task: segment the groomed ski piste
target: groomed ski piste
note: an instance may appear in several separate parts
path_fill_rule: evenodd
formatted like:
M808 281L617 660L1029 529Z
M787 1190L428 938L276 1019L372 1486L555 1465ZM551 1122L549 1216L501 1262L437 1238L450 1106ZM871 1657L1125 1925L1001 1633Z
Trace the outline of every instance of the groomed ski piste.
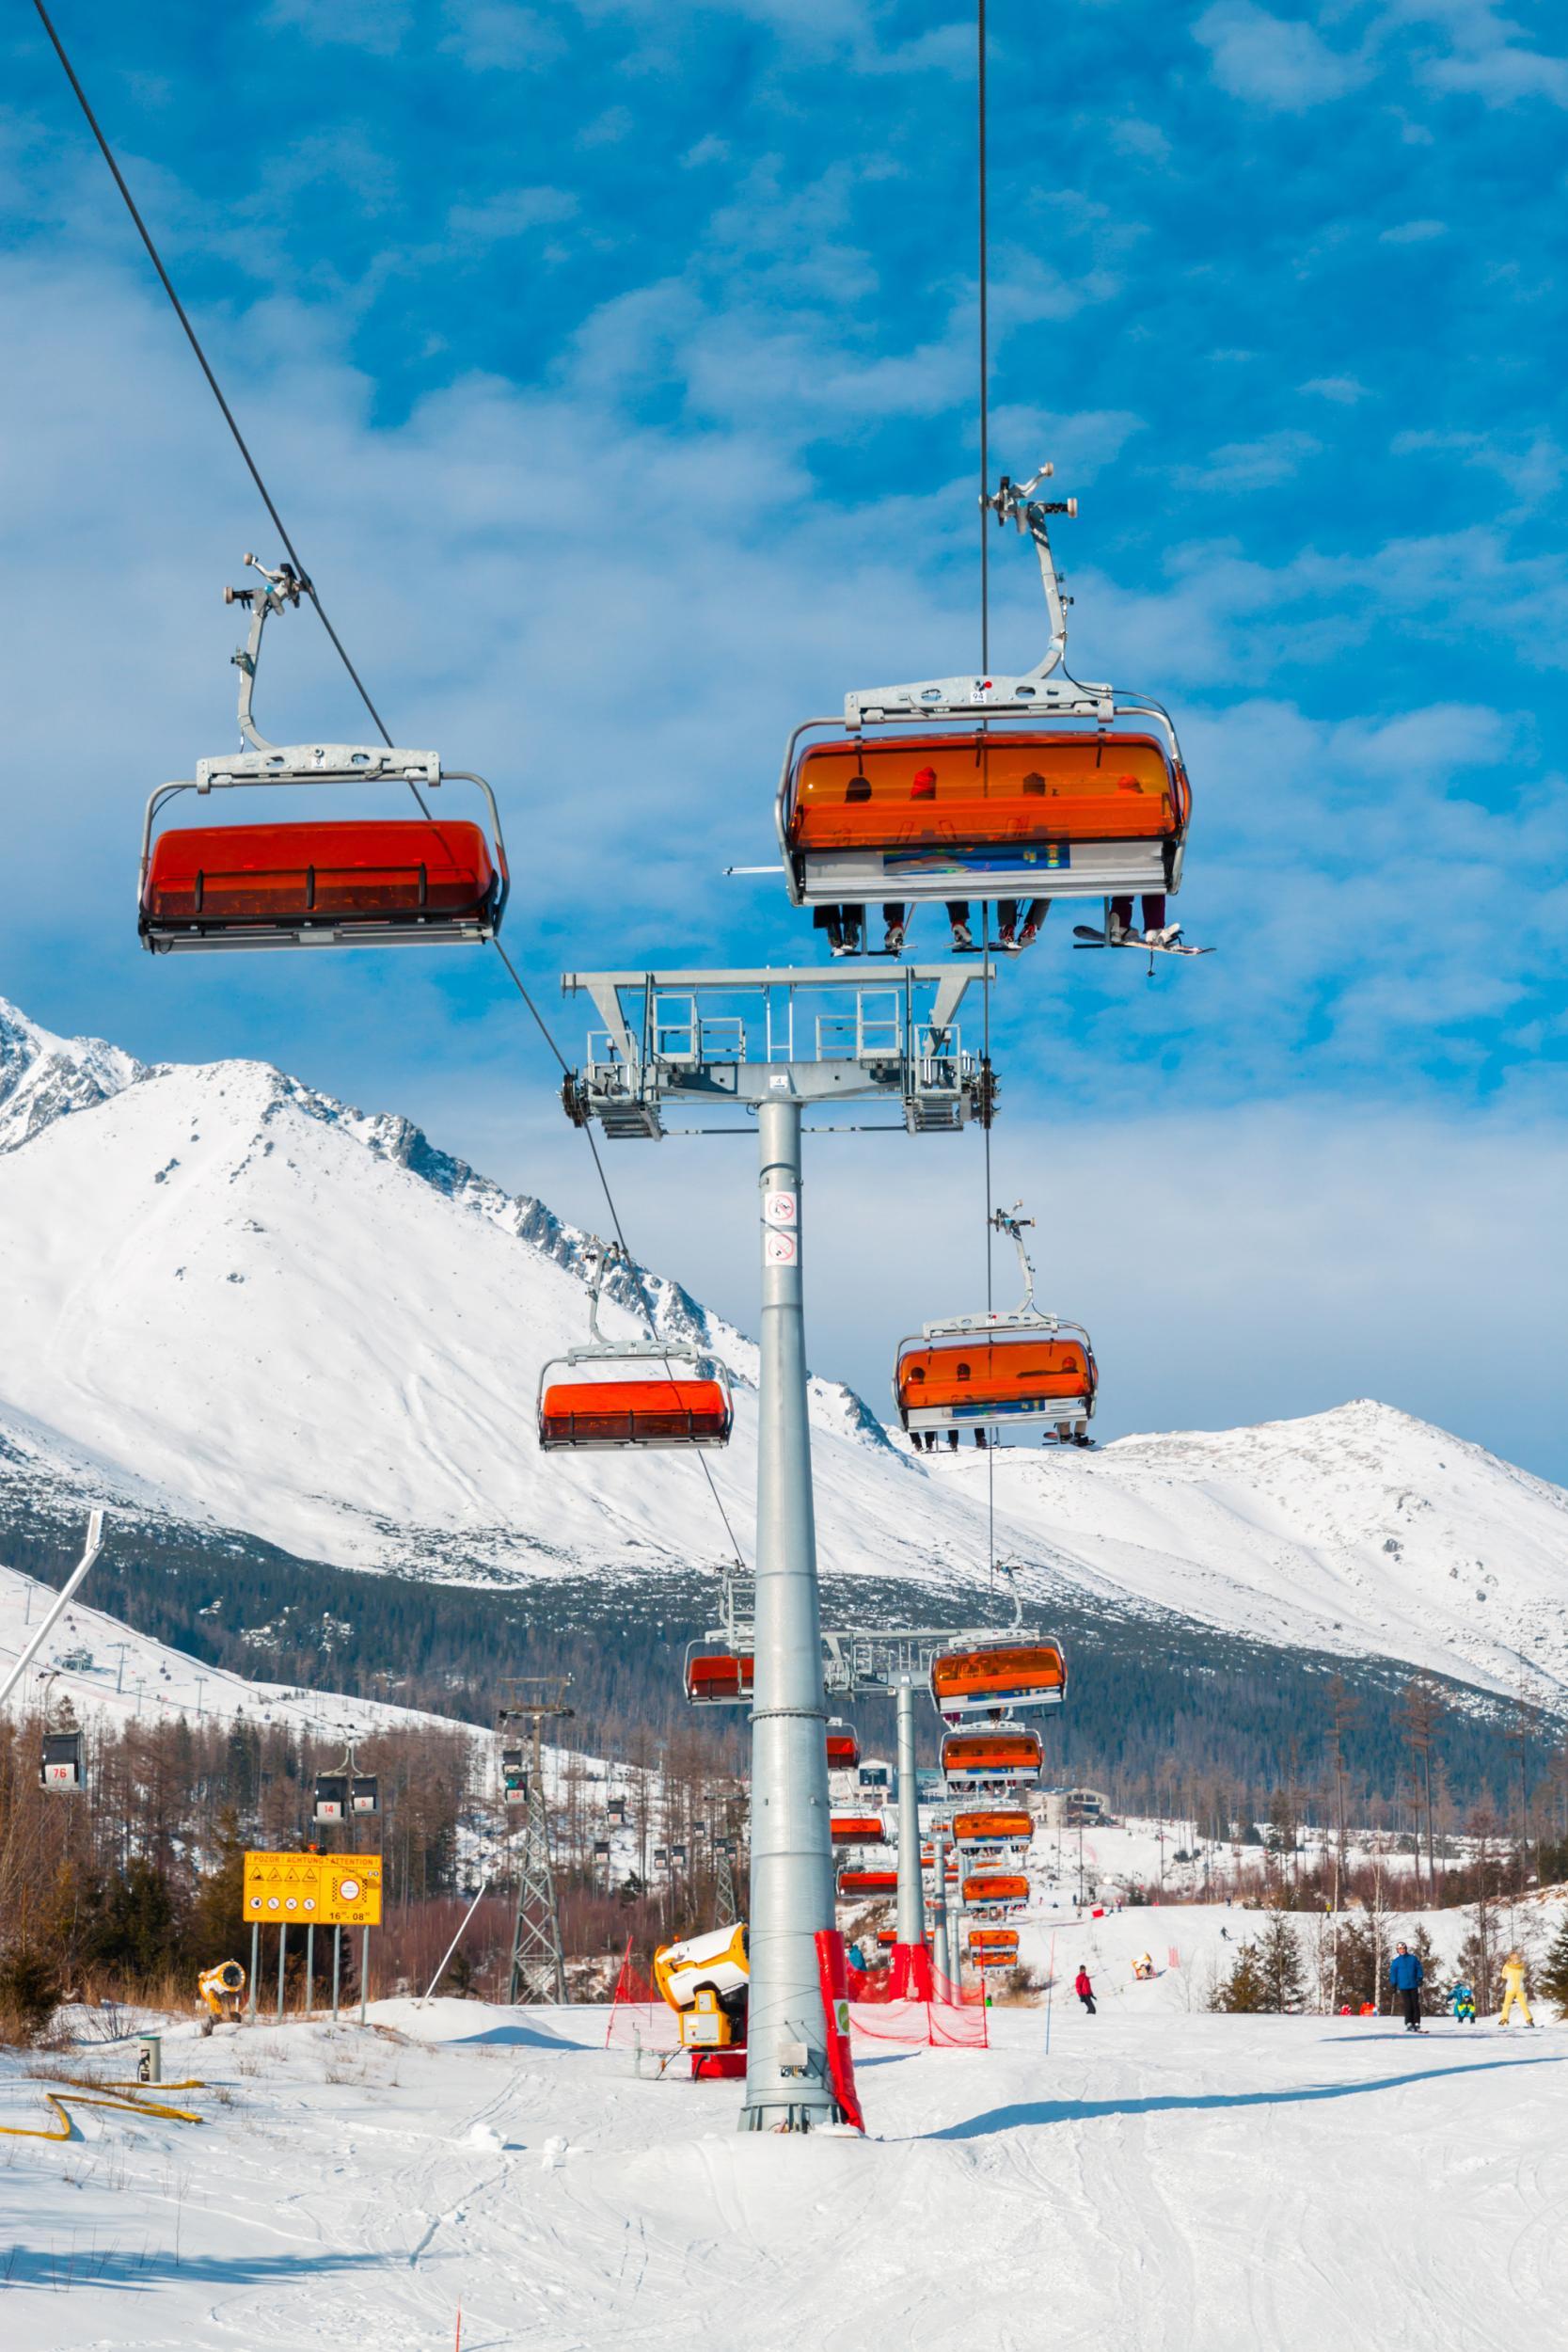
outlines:
M200 2124L78 2107L72 2142L1 2140L8 2340L34 2352L468 2347L590 2352L720 2342L744 2352L923 2345L932 2352L1126 2345L1143 2352L1304 2352L1350 2342L1487 2352L1546 2344L1568 2289L1568 2150L1561 2132L1568 2028L1429 2024L1418 2040L1388 2017L1215 2016L1192 2006L1205 1965L1218 1963L1224 1910L1176 1905L1024 1925L1023 1956L1039 1965L1054 1933L1058 1985L1045 2009L994 2007L988 2050L857 2050L869 2137L822 2131L804 2139L737 2133L738 2083L696 2084L605 2042L606 2010L386 1999L357 2023L165 2031L164 2075L207 2087L155 2094L202 2115ZM0 2122L45 2123L40 2093L55 2072L125 2074L125 2046L40 2063L8 2053L0 2067ZM1101 2005L1090 2018L1070 1995L1078 1961L1088 1961ZM1131 1963L1156 1931L1157 1979L1134 1983ZM1425 1915L1438 1938L1456 1931L1452 1913Z

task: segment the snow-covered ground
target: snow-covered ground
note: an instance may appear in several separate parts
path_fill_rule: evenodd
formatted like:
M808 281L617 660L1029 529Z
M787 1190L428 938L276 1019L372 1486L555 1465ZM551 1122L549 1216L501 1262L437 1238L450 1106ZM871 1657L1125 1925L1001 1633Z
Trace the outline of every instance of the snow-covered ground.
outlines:
M1074 2003L1040 2010L993 2010L990 2051L879 2052L859 2061L870 2137L755 2138L736 2133L739 2086L637 2077L630 2054L603 2051L604 2012L489 2010L460 2002L372 2004L371 2027L294 2025L165 2042L166 2075L197 2074L202 2126L83 2109L71 2144L2 2140L0 2296L8 2341L33 2352L445 2352L459 2340L467 2352L689 2352L689 2347L1020 2352L1117 2344L1136 2352L1315 2352L1350 2342L1449 2352L1532 2352L1553 2341L1568 2296L1568 2147L1561 2133L1568 2030L1437 2026L1417 2042L1385 2021L1189 2014L1170 1998L1168 1978L1084 2017ZM40 2121L26 2061L0 2065L0 2122Z
M145 1069L110 1045L54 1038L0 1003L0 1447L40 1488L248 1531L312 1559L487 1581L589 1570L602 1581L714 1564L731 1549L698 1466L679 1456L542 1455L532 1431L533 1400L543 1364L587 1335L582 1238L536 1200L511 1196L437 1151L402 1118L355 1111L258 1062ZM1163 1610L1265 1641L1413 1661L1509 1693L1526 1680L1547 1704L1568 1704L1568 1495L1460 1439L1365 1399L1292 1423L1123 1438L1096 1454L1006 1448L994 1457L997 1549L1042 1611L1056 1597ZM813 1402L817 1518L826 1569L925 1581L936 1595L985 1576L988 1461L972 1450L915 1458L849 1391L817 1381ZM752 1515L756 1454L753 1344L685 1295L648 1276L662 1327L723 1354L738 1382L735 1442L706 1460L744 1547ZM630 1337L639 1327L624 1304L607 1306L606 1331Z
M67 1697L80 1719L103 1718L118 1726L128 1719L159 1720L277 1722L325 1738L359 1737L379 1728L453 1727L452 1720L368 1698L244 1678L134 1630L124 1621L83 1604L78 1597L57 1621L7 1709L14 1714L36 1703L48 1676L52 1701ZM0 1566L0 1673L8 1668L41 1622L55 1595L53 1589L11 1568ZM91 1589L90 1571L82 1592Z

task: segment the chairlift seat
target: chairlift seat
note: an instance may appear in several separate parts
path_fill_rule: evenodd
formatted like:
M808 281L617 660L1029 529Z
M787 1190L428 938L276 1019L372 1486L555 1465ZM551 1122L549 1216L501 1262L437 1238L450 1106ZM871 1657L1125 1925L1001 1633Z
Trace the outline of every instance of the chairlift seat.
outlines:
M685 1672L686 1697L692 1705L748 1704L752 1696L754 1661L751 1655L708 1655L689 1656Z
M505 887L483 829L469 821L440 818L323 821L169 829L152 841L143 882L138 930L152 951L322 944L343 945L473 943L488 939L499 930Z
M831 1815L830 1820L832 1845L873 1844L885 1843L885 1830L880 1817L876 1815Z
M568 1381L549 1384L542 1392L539 1413L539 1439L542 1450L714 1447L727 1444L733 1424L733 1408L726 1386L710 1379L676 1380L665 1378L596 1382Z
M947 1732L941 1745L941 1768L949 1785L1011 1784L1037 1778L1043 1766L1043 1743L1038 1732L1022 1727L1000 1730Z
M897 1871L890 1869L872 1869L845 1867L839 1869L836 1879L836 1892L840 1899L868 1899L896 1894L898 1885Z
M986 1714L1000 1722L1012 1709L1059 1705L1065 1700L1066 1666L1061 1649L1054 1641L1002 1644L941 1654L932 1661L930 1685L934 1702L943 1720L958 1721L970 1714Z
M1008 731L998 728L942 735L835 739L809 744L797 756L784 790L781 828L800 898L805 903L1027 894L1070 898L1176 889L1191 804L1185 774L1152 733Z
M973 1873L963 1879L961 1891L964 1907L974 1909L1009 1909L1026 1906L1030 1896L1030 1881L1023 1873L987 1872Z
M1032 1817L1022 1808L997 1808L957 1813L952 1829L954 1843L962 1853L972 1853L1028 1848L1035 1831Z
M1015 1335L982 1332L951 1340L905 1342L899 1349L894 1389L903 1427L908 1431L1003 1424L1035 1418L1072 1426L1092 1417L1099 1375L1087 1342L1027 1329Z

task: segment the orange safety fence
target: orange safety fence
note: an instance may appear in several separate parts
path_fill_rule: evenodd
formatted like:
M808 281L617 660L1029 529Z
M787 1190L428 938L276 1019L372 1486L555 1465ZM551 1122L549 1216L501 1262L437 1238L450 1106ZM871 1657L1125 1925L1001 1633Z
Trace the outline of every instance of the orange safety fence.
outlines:
M629 1937L616 1981L607 2026L605 2047L673 2051L682 2046L677 2017L631 1959L631 1945Z

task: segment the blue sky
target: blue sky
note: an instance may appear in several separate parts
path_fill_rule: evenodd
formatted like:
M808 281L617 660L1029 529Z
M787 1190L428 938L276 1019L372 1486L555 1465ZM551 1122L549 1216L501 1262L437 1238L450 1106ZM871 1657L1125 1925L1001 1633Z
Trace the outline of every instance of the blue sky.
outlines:
M1082 515L1062 529L1076 668L1161 693L1180 723L1198 803L1180 913L1217 955L1146 982L1134 959L1070 956L1065 924L1007 977L998 1012L998 1191L1040 1210L1044 1294L1092 1326L1105 1363L1105 1430L1266 1418L1375 1392L1562 1476L1564 712L1568 638L1560 240L1568 35L1546 8L1429 0L1302 9L1067 0L1049 15L992 0L993 454L1017 473L1050 454ZM283 0L220 12L164 0L115 14L61 2L59 23L324 595L398 735L496 781L521 878L509 940L547 994L562 963L816 959L776 886L721 879L723 865L768 857L770 798L788 725L853 686L976 659L973 24L938 8L816 0L522 7L493 0ZM21 872L0 935L0 987L50 1025L108 1034L149 1057L261 1054L351 1099L404 1108L494 1175L592 1216L586 1156L553 1107L549 1069L486 957L148 960L134 941L135 850L146 790L230 742L233 625L216 592L269 532L37 27L18 9L5 31L4 433L9 840ZM877 1397L897 1329L978 1301L981 1177L973 1139L821 1145L815 1164L814 1359ZM738 1147L617 1151L633 1245L744 1321L752 1315L751 1195ZM354 732L353 701L304 618L272 643L257 705L270 733ZM1042 639L1033 564L997 542L993 659L1024 667Z

